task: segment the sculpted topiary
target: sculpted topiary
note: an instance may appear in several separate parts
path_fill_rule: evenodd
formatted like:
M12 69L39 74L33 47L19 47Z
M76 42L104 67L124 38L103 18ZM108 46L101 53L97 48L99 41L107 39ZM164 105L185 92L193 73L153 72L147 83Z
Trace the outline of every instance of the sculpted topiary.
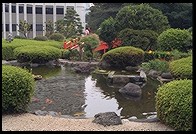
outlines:
M32 96L34 92L34 85L35 87L34 79L31 73L30 73L26 70L19 67L17 67L6 65L2 65L2 112L21 112L26 111L27 106L30 101Z
M144 57L144 51L141 49L129 46L125 46L123 47L119 47L111 50L105 53L102 57L102 61L104 61L111 65L111 67L124 68L127 66L136 66L140 65L143 61Z
M192 97L192 80L175 80L163 85L160 87L158 89L156 96L156 107L157 115L161 122L162 122L170 126L176 130L185 131L193 130L192 129L192 118L193 120L192 114L193 110Z

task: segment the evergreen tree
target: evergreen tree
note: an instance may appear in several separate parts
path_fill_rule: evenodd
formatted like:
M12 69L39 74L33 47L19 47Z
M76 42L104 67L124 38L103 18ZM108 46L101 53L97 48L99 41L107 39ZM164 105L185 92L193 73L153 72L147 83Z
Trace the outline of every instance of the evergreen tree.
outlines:
M30 24L25 20L20 20L19 24L18 27L19 25L19 30L18 31L23 34L26 39L28 37L28 35L32 29Z

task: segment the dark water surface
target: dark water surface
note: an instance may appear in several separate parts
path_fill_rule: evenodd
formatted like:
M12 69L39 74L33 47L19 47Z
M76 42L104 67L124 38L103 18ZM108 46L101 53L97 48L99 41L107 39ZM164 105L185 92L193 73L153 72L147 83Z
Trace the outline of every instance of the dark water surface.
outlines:
M62 67L53 67L39 66L41 67L32 68L32 74L39 74L43 76L43 80L36 81L36 88L34 96L32 101L29 106L29 111L41 110L46 111L52 111L60 113L63 115L79 116L84 117L94 117L95 114L102 112L115 112L124 118L128 118L132 116L136 116L139 118L143 118L142 113L153 112L155 111L155 93L157 88L160 83L158 81L148 78L147 83L142 89L142 95L140 99L127 99L119 93L118 94L119 87L109 85L103 75L98 75L94 74L90 75L78 74L74 73L71 68L60 66Z

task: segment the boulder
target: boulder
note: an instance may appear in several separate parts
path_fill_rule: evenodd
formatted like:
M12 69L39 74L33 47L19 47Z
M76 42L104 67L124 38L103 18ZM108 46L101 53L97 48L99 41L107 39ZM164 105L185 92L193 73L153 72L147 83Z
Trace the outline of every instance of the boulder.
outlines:
M124 68L128 71L137 71L139 68L139 66L127 66Z
M124 95L129 96L136 97L140 97L142 93L142 88L141 90L140 86L136 85L137 84L131 83L129 81L129 83L124 86L124 87L119 89L119 92Z
M168 73L162 73L161 76L163 79L172 79L173 78L170 72L166 72Z
M119 116L114 112L106 112L104 113L99 113L94 116L96 118L91 122L95 123L100 124L104 126L117 125L122 124L122 122Z
M148 76L152 77L153 78L157 78L160 74L161 73L155 70L150 70L148 74Z
M80 64L74 67L73 68L76 73L87 73L91 72L93 68L89 65L91 64Z

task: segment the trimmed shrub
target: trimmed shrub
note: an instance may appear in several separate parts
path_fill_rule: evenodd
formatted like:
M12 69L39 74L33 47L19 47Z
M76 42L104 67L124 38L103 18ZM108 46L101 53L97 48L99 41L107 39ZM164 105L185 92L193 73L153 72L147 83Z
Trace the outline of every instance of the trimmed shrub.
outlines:
M66 49L61 49L62 51L62 57L63 59L67 59L70 60L70 54L71 54L70 50Z
M43 47L38 46L34 45L36 46L27 46L19 47L14 50L14 55L15 55L18 62L23 62L40 63L45 63L51 60L55 60L61 57L61 50L57 48L50 46L41 46Z
M26 111L27 106L30 101L32 96L34 92L34 85L35 87L34 79L31 73L30 73L26 70L19 67L17 67L6 65L2 65L2 112L21 112Z
M45 36L39 35L35 37L34 40L43 41L47 41L49 39Z
M171 73L175 78L180 79L192 79L192 56L190 56L186 58L182 58L178 60L173 60L175 61L170 62L169 67Z
M64 40L64 36L62 34L58 33L53 33L49 38L52 40L59 41L63 41Z
M123 46L125 47L120 47L113 49L109 51L104 54L103 53L102 60L103 60L110 64L112 67L123 68L127 66L136 66L140 65L143 61L144 55L144 51L141 49L129 46Z
M159 50L167 51L171 51L175 49L176 49L182 52L188 52L188 50L192 49L192 37L191 33L187 30L176 29L170 28L172 29L169 29L161 33L158 38L158 44Z
M192 114L193 110L192 109L192 80L174 80L159 87L155 97L156 97L156 107L157 115L161 122L162 122L170 126L176 130L183 131L188 131L192 130L192 119L193 121Z
M145 51L148 50L155 50L157 45L157 40L158 34L155 32L151 30L135 30L128 28L125 29L121 31L120 32L118 36L122 41L122 46L128 46L130 45L134 47L140 48Z
M27 39L27 38L23 36L19 36L17 35L13 38L16 39Z
M164 72L168 72L169 68L169 63L167 61L163 60L155 59L156 60L151 60L148 62L146 62L142 63L142 68L148 71L152 69L158 71Z

